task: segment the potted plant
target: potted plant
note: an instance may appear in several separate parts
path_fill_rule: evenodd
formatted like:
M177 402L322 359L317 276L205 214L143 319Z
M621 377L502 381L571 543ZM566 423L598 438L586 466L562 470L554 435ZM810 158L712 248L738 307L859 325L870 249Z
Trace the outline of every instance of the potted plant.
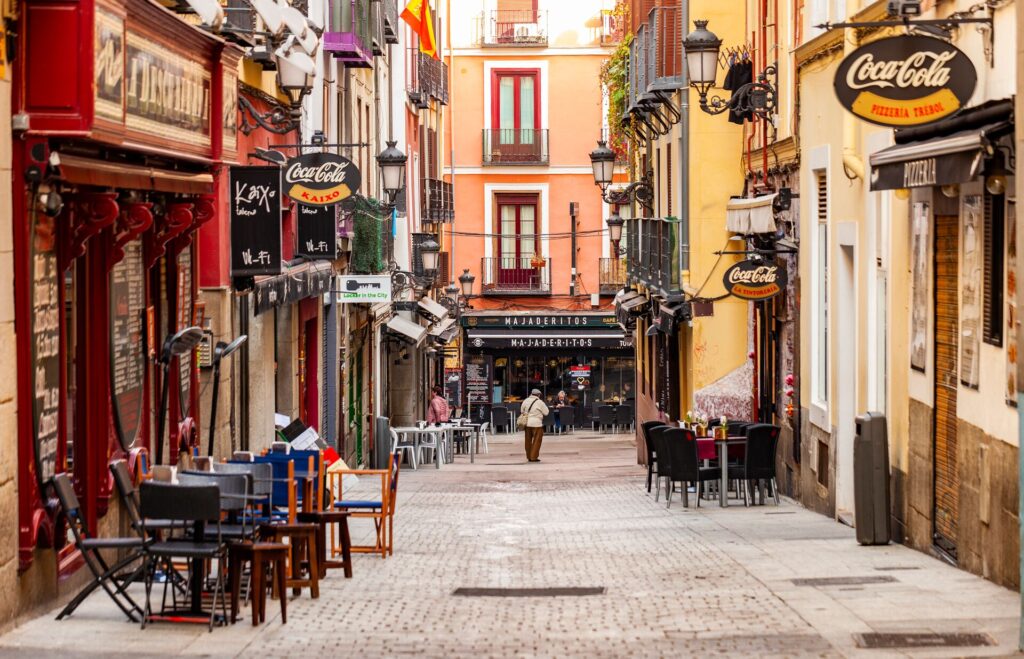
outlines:
M531 259L531 267L538 269L545 267L546 263L546 259L539 253L535 253Z

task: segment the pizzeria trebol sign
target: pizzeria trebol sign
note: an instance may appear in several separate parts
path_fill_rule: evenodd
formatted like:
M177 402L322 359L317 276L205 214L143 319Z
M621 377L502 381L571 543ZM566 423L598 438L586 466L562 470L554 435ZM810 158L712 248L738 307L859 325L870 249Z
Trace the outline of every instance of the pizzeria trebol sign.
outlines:
M842 61L835 75L834 86L839 101L848 111L869 122L888 127L905 127L931 123L955 114L967 103L973 93L977 80L977 73L970 59L960 49L945 41L927 36L899 36L873 41L855 50Z
M349 159L335 154L320 152L301 155L289 160L284 169L285 192L293 201L310 206L323 206L336 204L356 193L360 187L361 177L359 170Z
M753 260L744 260L730 267L724 274L723 281L726 291L733 296L748 300L764 300L776 296L785 288L787 281L785 270L776 264Z

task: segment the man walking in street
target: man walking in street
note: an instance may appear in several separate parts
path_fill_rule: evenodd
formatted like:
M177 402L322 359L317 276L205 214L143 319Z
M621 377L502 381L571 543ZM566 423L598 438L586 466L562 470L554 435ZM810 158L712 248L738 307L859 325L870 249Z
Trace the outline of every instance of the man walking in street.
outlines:
M442 387L435 385L433 388L433 396L429 402L427 416L427 422L431 424L438 424L448 422L450 413L448 404L442 393Z
M528 462L539 462L539 453L543 437L545 416L549 413L549 409L540 397L542 396L540 389L533 389L530 396L523 401L521 408L521 414L527 415L525 434L525 449Z

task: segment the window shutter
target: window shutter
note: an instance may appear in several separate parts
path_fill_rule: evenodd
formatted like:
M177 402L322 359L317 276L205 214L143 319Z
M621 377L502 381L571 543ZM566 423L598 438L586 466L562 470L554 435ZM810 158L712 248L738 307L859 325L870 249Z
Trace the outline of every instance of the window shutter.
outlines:
M442 252L439 254L438 267L438 273L434 283L439 286L446 286L446 284L453 281L450 269L450 254L447 252Z
M984 342L998 347L1002 347L1004 283L1004 242L1005 228L1004 224L1005 198L1001 195L995 196L985 193L984 198L983 257L983 338Z
M437 131L431 128L427 128L427 149L429 164L428 163L427 178L436 178L438 169L437 165L438 161L437 154Z
M824 172L819 172L817 175L817 218L819 223L826 223L828 215L827 213L828 207L828 195L827 178Z

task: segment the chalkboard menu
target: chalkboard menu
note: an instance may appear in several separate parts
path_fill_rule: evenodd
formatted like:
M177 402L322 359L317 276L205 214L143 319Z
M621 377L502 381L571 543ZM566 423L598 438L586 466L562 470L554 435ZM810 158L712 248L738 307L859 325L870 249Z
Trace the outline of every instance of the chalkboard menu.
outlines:
M466 362L464 368L465 375L464 379L468 403L472 405L490 404L492 395L493 365L493 358L488 355L472 355L466 357Z
M280 274L282 269L281 200L281 169L276 166L254 166L250 167L232 167L229 174L231 242L231 276L245 276Z
M137 436L141 424L144 396L145 349L145 273L142 240L135 240L124 246L124 258L114 266L110 274L110 315L111 383L113 410L115 426L122 448L127 451L131 448Z
M177 260L177 327L175 331L179 331L192 325L193 308L192 281L192 255L190 246L179 253ZM179 368L180 404L182 416L188 416L189 412L193 351L179 356Z
M315 259L322 259L333 260L337 258L337 231L335 206L308 206L299 204L297 208L297 242L295 255Z
M30 265L32 286L31 347L34 394L32 406L35 456L35 465L41 492L45 491L56 470L59 426L60 384L60 320L61 308L59 292L60 283L55 246L55 232L54 219L37 213L33 233Z
M445 368L445 389L446 399L450 407L462 407L463 403L462 388L462 369L456 368Z

